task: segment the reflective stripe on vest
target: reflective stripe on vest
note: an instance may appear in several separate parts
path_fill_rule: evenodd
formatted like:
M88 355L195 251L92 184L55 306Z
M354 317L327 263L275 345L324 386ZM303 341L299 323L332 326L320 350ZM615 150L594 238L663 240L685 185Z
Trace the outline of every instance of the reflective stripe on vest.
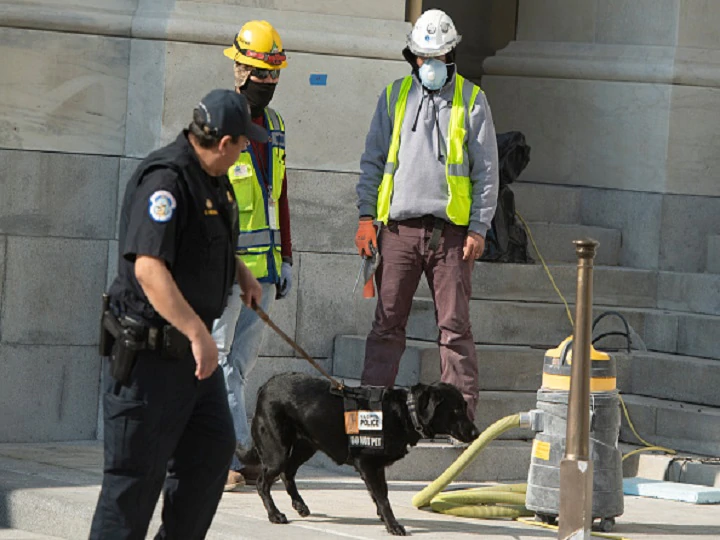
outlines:
M266 281L278 281L282 262L280 247L281 243L278 209L278 202L282 192L282 186L285 173L285 128L281 117L273 109L265 108L265 118L270 137L267 147L267 155L271 165L271 174L266 188L264 180L267 170L258 174L258 165L250 146L241 154L236 162L227 172L238 204L240 233L238 238L237 253L256 278Z
M446 211L450 220L456 225L468 225L472 200L472 189L466 140L468 111L471 110L481 89L476 85L469 82L465 85L465 79L456 73L455 86L447 134L448 142L448 154L446 160L446 175L449 197ZM407 99L412 83L412 76L408 76L388 86L386 92L388 114L393 122L393 129L382 181L378 189L377 212L377 220L384 223L388 222L391 199L394 187L394 176L397 166L401 131L407 105Z

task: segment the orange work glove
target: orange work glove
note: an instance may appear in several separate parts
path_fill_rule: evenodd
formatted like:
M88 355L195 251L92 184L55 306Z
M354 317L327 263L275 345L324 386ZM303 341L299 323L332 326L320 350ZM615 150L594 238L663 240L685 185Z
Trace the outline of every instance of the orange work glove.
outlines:
M355 238L355 243L361 256L373 257L369 246L371 242L374 249L377 250L378 244L377 242L376 227L371 219L360 219L357 232Z

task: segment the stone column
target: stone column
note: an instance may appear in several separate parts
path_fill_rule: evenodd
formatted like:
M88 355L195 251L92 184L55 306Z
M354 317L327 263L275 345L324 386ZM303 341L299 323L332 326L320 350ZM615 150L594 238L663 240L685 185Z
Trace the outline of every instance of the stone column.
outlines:
M532 161L523 176L524 181L598 188L583 190L586 223L622 229L624 243L621 258L624 265L694 272L705 270L709 234L720 232L720 175L720 30L720 3L713 0L519 0L517 40L485 62L483 84L490 101L498 131L515 129L524 132L532 148Z

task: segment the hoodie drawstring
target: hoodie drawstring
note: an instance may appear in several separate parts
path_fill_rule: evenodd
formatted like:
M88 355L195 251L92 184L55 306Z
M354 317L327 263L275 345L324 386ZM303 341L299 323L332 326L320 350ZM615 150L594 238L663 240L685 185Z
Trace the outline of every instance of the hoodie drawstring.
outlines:
M445 160L444 146L439 123L439 109L434 99L430 99L433 105L433 111L435 119L435 125L437 134L438 154L438 160L443 164Z
M423 92L422 96L416 115L413 125L412 130L414 132L416 132L417 125L419 117L422 107L424 101L427 96L427 93L426 93L423 88Z
M416 113L412 128L412 132L416 132L418 121L423 104L426 98L432 103L433 108L433 112L437 134L438 156L438 160L443 163L445 162L445 153L444 142L442 138L439 121L439 109L435 101L426 90L423 86L422 89L422 97Z

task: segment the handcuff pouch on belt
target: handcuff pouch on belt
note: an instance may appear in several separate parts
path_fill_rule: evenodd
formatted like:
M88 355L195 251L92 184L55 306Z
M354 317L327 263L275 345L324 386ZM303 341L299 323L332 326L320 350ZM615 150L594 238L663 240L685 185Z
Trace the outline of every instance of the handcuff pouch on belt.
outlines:
M356 387L345 387L340 390L333 391L342 395L344 402L345 431L348 437L348 445L351 452L355 454L360 453L367 453L382 452L384 448L384 437L382 404L385 388L368 386Z
M150 327L127 316L118 319L109 308L109 296L103 293L103 309L101 319L101 326L99 348L100 356L110 356L111 376L122 384L126 385L136 361L137 353L142 350L159 350L163 359L178 359L184 357L190 350L190 343L187 337L170 324L161 328Z

